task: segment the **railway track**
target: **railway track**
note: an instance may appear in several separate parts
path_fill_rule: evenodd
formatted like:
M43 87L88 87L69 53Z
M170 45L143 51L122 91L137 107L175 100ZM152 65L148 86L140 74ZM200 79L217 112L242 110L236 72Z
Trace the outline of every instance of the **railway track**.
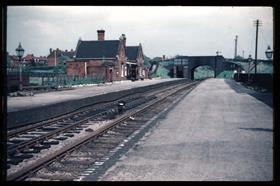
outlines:
M95 105L80 109L74 112L69 113L59 117L40 122L17 129L8 131L7 142L8 140L7 147L8 151L8 155L21 152L23 148L48 139L58 133L61 132L72 129L74 130L80 130L79 126L85 121L93 117L98 117L101 115L109 117L112 115L116 114L117 109L117 105L120 100L127 102L126 110L130 109L134 105L145 102L149 99L151 99L151 95L163 90L153 90L143 93L139 93L127 96L121 99L112 102L95 104ZM173 86L165 88L166 90L174 88L181 85L173 85ZM78 129L74 129L77 125ZM81 121L80 123L76 121Z
M122 99L127 101L127 107L126 112L115 119L116 102L112 103L108 103L107 107L103 105L103 110L98 110L101 112L96 112L97 108L91 108L85 111L75 113L71 121L76 118L75 122L69 124L69 119L63 119L65 125L56 122L61 120L55 120L55 124L60 126L51 130L50 129L50 125L42 129L45 129L45 133L34 138L34 139L19 143L13 146L8 146L8 157L14 158L7 160L17 165L21 163L25 165L27 158L33 158L34 154L49 149L53 146L57 145L62 141L73 138L73 140L70 145L65 145L52 153L44 157L40 157L35 161L22 168L15 171L8 171L8 180L23 180L33 175L39 170L46 169L47 166L55 163L57 159L64 159L69 165L69 158L64 158L70 153L76 152L76 149L79 148L79 153L84 152L91 152L87 158L91 157L85 166L92 165L92 161L98 164L98 160L103 158L108 158L106 155L122 141L124 140L134 131L140 128L145 123L151 119L161 109L165 107L164 104L170 104L176 95L195 86L197 82L194 83L174 85L163 90L152 91L145 96L139 95ZM110 119L107 123L94 129L87 128L93 123L97 123ZM73 180L80 176L77 174L83 170L77 169L76 173L61 180ZM74 139L78 135L83 137ZM21 130L20 135L21 135L25 132ZM39 134L39 128L35 128ZM32 133L30 128L27 132ZM86 169L82 165L81 169ZM15 135L13 134L11 138L12 139ZM34 130L32 134L36 134ZM81 150L85 148L88 150Z

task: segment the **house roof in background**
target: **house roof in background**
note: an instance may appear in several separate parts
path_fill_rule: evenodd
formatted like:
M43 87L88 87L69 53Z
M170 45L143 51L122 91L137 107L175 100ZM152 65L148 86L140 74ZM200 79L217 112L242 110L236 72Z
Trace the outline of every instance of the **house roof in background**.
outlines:
M47 56L47 58L51 58L55 57L56 54L56 57L61 57L62 55L66 56L70 58L73 58L75 52L74 50L66 51L68 50L63 51L58 49L54 50Z

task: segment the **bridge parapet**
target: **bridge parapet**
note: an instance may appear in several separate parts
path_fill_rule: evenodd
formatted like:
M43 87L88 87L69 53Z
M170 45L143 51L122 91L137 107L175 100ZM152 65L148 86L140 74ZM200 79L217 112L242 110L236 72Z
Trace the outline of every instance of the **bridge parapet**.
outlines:
M215 73L215 76L223 71L224 71L225 67L229 68L227 64L225 63L225 59L223 56L219 55L217 56L178 56L175 60L174 65L177 66L174 71L177 70L183 69L183 77L185 78L194 79L194 71L197 67L202 66L211 66Z

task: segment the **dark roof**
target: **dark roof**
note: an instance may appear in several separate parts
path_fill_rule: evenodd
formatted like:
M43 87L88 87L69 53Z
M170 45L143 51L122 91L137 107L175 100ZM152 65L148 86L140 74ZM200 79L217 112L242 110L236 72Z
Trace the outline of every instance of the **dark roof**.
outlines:
M127 46L125 52L128 59L129 60L136 60L137 58L139 46L129 46L128 48Z
M75 52L73 51L66 51L68 52L64 51L66 52L62 52L62 55L66 56L70 58L73 58L73 56Z
M105 40L103 41L80 41L80 43L78 45L76 54L76 58L116 58L116 57L118 54L119 44L119 40Z

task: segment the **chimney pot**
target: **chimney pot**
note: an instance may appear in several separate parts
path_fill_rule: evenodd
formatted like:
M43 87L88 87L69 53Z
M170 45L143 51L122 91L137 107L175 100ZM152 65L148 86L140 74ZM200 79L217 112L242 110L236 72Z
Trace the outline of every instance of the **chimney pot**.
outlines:
M105 37L105 30L101 29L102 30L97 30L98 41L104 41Z

